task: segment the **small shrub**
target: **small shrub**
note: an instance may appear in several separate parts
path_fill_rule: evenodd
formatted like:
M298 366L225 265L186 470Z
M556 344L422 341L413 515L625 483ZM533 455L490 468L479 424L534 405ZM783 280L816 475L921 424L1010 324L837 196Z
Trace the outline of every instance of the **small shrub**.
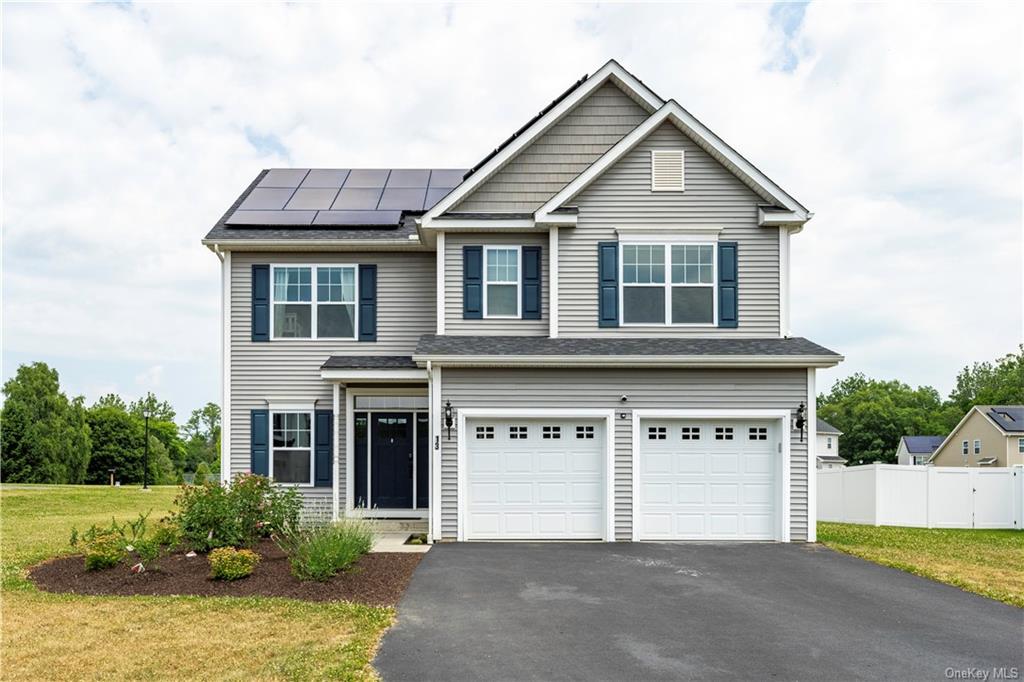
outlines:
M251 575L260 558L255 552L245 549L237 549L229 547L223 547L211 551L207 557L211 568L211 577L220 580L237 580Z
M193 549L202 552L219 547L243 544L239 527L228 491L218 484L211 483L204 485L183 487L175 501L179 511L174 515L174 519L179 527L182 535Z
M240 474L234 478L231 487L231 496L240 527L247 543L252 543L259 537L270 537L275 531L298 525L303 503L297 491L293 488L280 488L273 485L270 479L262 476L249 474Z
M202 485L206 483L211 473L209 466L205 461L201 461L198 465L195 471L193 481L193 485Z
M334 524L302 529L292 526L274 535L277 544L288 555L293 575L302 580L323 581L350 567L356 560L371 549L373 541L372 529L367 523L356 520L348 520Z
M107 530L97 532L83 542L83 551L85 559L85 566L87 570L96 570L114 567L126 556L124 537L118 532Z
M158 545L173 550L181 543L181 531L177 523L172 519L164 519L154 526L149 536L152 541Z

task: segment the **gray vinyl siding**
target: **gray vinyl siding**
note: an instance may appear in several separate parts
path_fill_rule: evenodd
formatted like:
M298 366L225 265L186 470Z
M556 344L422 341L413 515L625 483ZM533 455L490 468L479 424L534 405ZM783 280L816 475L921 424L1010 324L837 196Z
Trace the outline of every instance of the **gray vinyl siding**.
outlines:
M442 377L441 402L450 401L456 410L468 408L594 408L615 410L614 522L616 540L630 540L632 531L632 409L787 409L792 411L807 398L806 370L735 370L717 369L695 370L611 369L465 369L445 368ZM795 433L791 435L790 483L791 507L791 536L794 541L806 541L807 534L807 443ZM442 437L441 492L441 530L444 539L456 539L457 532L457 434L453 432L452 437ZM619 401L621 395L629 396L626 404ZM628 419L618 419L619 413L627 413Z
M250 409L266 409L268 401L315 401L318 409L332 409L331 385L320 377L320 367L330 355L411 355L420 336L436 330L435 257L433 253L252 253L232 252L231 283L230 461L232 474L250 471ZM267 342L251 342L251 266L256 263L347 264L376 264L378 268L378 341L360 342L352 340L274 340ZM308 505L331 504L331 488L300 488ZM344 389L340 394L342 413L336 426L336 436L344 454ZM342 455L338 475L344 508L344 459Z
M779 229L758 227L757 207L763 200L673 125L667 122L611 167L571 203L579 207L578 226L559 230L559 334L563 336L716 336L775 337L779 336ZM597 242L618 240L616 227L636 226L669 228L684 225L722 228L720 241L738 241L739 325L734 329L699 327L638 327L598 328ZM684 148L685 192L651 192L650 151L654 148Z
M595 91L454 208L452 212L532 212L577 176L648 116L644 109L610 82Z
M549 330L548 297L550 285L549 281L548 236L517 233L491 234L471 234L447 233L445 241L445 333L455 335L495 335L548 336ZM541 246L541 320L506 319L463 319L463 249L464 245L500 245L515 246L536 245Z

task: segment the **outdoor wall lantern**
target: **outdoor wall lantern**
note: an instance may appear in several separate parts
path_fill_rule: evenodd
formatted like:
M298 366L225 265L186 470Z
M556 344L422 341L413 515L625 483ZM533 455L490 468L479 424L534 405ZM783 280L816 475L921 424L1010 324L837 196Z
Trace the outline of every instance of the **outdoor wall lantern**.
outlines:
M806 407L804 402L801 402L796 411L796 419L795 424L800 433L800 442L803 442L804 432L804 427L806 423L805 416Z
M453 417L454 411L449 399L445 404L444 409L444 424L447 430L447 437L450 441L452 425L454 421Z

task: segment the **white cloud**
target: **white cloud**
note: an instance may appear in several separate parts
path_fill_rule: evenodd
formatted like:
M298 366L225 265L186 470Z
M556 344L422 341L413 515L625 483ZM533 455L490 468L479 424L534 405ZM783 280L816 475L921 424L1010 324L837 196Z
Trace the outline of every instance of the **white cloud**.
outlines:
M1016 5L814 3L797 26L781 24L769 5L533 5L513 11L499 4L411 5L261 5L239 13L237 7L175 4L8 6L4 23L4 352L55 359L71 385L126 385L155 365L168 366L169 396L183 412L217 397L219 267L198 241L260 168L277 165L466 166L474 163L581 75L614 56L663 96L676 99L817 213L794 243L793 330L846 353L848 360L833 376L858 369L947 389L960 365L1012 350L1021 338L1021 13ZM112 359L109 382L91 376L85 367ZM249 143L253 135L279 141L287 152ZM799 58L791 72L780 68L792 54Z

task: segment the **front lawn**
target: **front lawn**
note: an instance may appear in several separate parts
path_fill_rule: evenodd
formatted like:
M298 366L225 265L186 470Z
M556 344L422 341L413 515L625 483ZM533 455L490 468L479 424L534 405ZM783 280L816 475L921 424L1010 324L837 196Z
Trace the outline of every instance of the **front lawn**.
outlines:
M817 526L818 540L832 549L942 582L1016 606L1024 607L1024 531L1001 530L934 529L891 527L819 522Z
M154 520L169 512L177 488L160 486L147 493L135 488L79 486L5 486L0 487L0 565L2 572L2 611L0 665L4 679L77 679L92 678L169 679L198 678L221 679L358 679L376 676L369 664L382 633L393 622L394 609L363 606L343 602L315 603L273 598L151 597L90 597L42 593L25 578L25 568L44 559L73 551L67 544L71 528L109 523L112 516L123 521L150 510Z

